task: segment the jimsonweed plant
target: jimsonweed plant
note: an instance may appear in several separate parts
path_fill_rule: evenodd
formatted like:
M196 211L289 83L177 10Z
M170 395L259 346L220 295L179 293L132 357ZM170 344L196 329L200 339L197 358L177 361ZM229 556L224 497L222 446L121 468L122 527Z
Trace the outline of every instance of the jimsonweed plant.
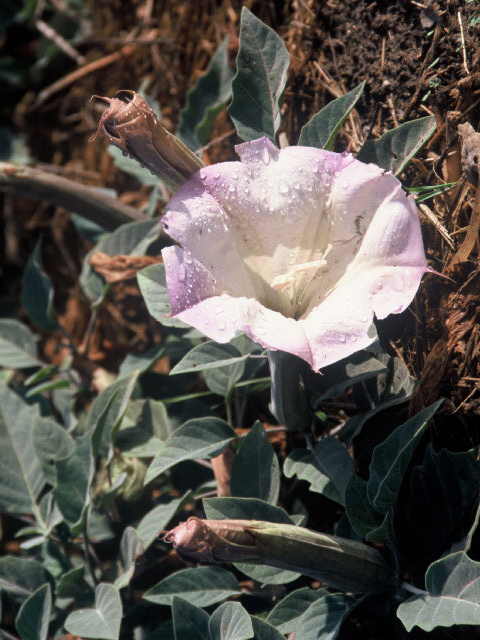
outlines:
M407 122L374 141L366 141L357 154L332 152L337 135L364 90L364 83L330 103L304 126L297 145L279 147L277 136L290 56L280 38L244 7L235 76L223 41L204 75L187 96L178 131L181 141L165 130L143 97L129 90L109 99L97 132L150 171L140 171L116 153L115 160L153 190L147 213L133 211L98 193L61 181L48 189L53 202L75 201L77 215L96 220L94 247L84 262L80 282L92 305L92 327L116 279L97 265L118 257L129 267L148 253L154 263L137 272L138 285L151 315L163 325L162 339L144 353L128 353L113 380L107 380L89 405L85 397L85 375L75 362L79 349L70 341L73 354L56 367L40 359L32 329L11 318L0 319L0 511L15 523L19 549L0 558L1 632L7 638L44 640L65 635L99 639L306 640L371 637L438 637L447 628L465 638L480 622L480 570L478 540L480 466L477 451L434 450L428 432L441 400L410 417L406 408L416 383L401 360L382 351L376 336L375 320L406 310L428 268L413 194L407 197L398 176L436 128L432 117ZM64 331L53 306L53 286L42 265L39 242L24 272L22 302L32 325L45 332ZM216 114L226 105L241 142L235 148L240 160L206 166L196 153L208 140ZM161 219L151 216L167 188L173 194ZM45 192L45 176L26 170L22 177ZM75 219L80 232L92 234L92 228Z

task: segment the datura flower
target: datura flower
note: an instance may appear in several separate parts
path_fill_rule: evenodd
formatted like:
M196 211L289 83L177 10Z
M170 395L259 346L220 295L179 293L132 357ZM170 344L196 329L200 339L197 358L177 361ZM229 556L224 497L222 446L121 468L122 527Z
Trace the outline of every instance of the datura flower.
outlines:
M285 351L303 358L316 370L341 359L371 344L375 338L373 316L381 319L404 310L411 301L427 268L417 211L412 195L407 197L396 177L375 165L362 163L348 153L336 153L309 147L289 147L279 150L266 137L236 146L240 161L216 164L200 169L175 194L163 219L163 228L178 244L162 251L172 315L219 343L227 343L240 331L267 349Z

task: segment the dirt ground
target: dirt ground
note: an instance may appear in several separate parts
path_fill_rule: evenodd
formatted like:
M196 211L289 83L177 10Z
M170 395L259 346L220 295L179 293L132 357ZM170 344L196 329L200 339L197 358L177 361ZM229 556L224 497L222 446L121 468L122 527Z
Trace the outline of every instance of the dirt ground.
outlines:
M61 54L43 68L36 63L43 45L33 20L9 26L0 41L0 57L14 58L25 72L15 83L7 84L0 109L0 125L11 126L24 136L33 161L52 171L88 185L114 188L124 202L140 207L148 198L148 189L137 185L116 168L103 142L88 144L88 139L95 130L101 107L89 102L92 94L111 96L118 90L143 88L160 103L164 124L174 131L187 91L203 71L225 35L230 35L229 50L233 65L237 51L240 8L244 4L283 38L292 57L286 92L282 128L291 144L296 143L301 126L327 102L366 80L366 90L338 141L338 147L358 150L366 137L375 137L407 120L434 114L438 131L402 176L405 186L458 182L447 194L426 202L421 217L427 253L431 266L446 277L428 274L410 310L378 324L383 343L402 358L421 382L412 402L412 412L442 396L446 398L442 409L444 418L436 421L436 444L463 450L480 441L480 285L479 252L480 201L475 152L470 155L470 172L462 168L458 124L468 122L478 130L480 97L480 6L477 0L397 0L349 0L235 1L111 0L99 2L89 1L81 18L87 27L75 46L81 63ZM3 196L0 262L0 309L17 316L22 271L40 233L44 236L44 265L53 281L62 322L78 344L85 340L90 308L77 283L82 259L91 246L76 234L67 211L43 203ZM149 319L133 280L114 286L103 308L92 339L92 361L113 372L129 349L142 350L161 339L158 328ZM204 160L212 162L233 157L234 131L224 112L217 119L212 143L205 152ZM45 357L54 360L59 357L54 347L58 338L41 341ZM45 6L43 18L48 18L52 10Z

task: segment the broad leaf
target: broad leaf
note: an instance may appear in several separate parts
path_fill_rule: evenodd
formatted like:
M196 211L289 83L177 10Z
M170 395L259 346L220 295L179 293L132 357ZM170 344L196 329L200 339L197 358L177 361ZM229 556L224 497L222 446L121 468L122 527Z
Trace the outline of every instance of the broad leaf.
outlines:
M232 595L240 594L240 589L236 578L229 572L219 567L213 566L200 566L200 567L184 569L171 574L162 580L144 594L143 598L147 601L157 604L171 605L174 596L178 596L199 607L203 607L220 602Z
M413 454L429 421L433 416L443 400L440 400L421 411L395 430L383 443L377 446L374 450L370 467L370 476L367 487L368 496L375 509L384 515L395 505L402 481Z
M121 365L119 369L119 377L123 377L137 371L144 373L154 366L157 361L164 355L165 349L163 345L159 346L155 346L141 354L137 353L128 353Z
M187 92L185 108L181 110L179 124L176 134L188 147L194 151L200 148L207 142L216 116L230 98L232 89L231 84L234 75L229 63L227 47L228 37L223 40L212 58L205 72L198 80L192 89Z
M73 535L77 535L83 528L87 510L91 502L90 489L95 471L90 436L87 434L76 438L72 455L68 459L56 461L57 484L53 490L53 494L60 510L71 528Z
M54 461L67 458L72 454L74 446L74 442L72 438L62 426L50 418L45 418L37 417L34 421L32 434L33 444L36 454L43 463Z
M120 632L120 628L122 616L122 605L120 596L117 590L110 584L100 583L95 590L95 608L78 610L70 614L65 621L65 627L69 633L84 638L94 638L100 640L118 640Z
M159 322L168 327L187 328L185 324L174 318L169 318L170 310L170 301L166 285L165 272L165 268L163 264L154 264L138 272L137 279L140 290L150 314Z
M52 606L52 597L50 584L46 583L37 589L21 606L15 621L15 627L19 634L22 640L47 640L49 624Z
M236 436L234 431L225 421L212 417L189 420L173 432L162 445L147 471L145 483L149 482L159 475L179 462L196 458L209 459L220 454L225 448Z
M115 588L120 590L129 584L134 572L137 557L143 554L145 550L143 543L136 530L132 527L128 526L123 533L120 544L120 562L123 569L123 573L117 579L114 584Z
M16 320L8 319L0 319L0 366L18 369L41 366L41 362L37 356L37 349L35 339L30 330L24 325Z
M222 367L205 370L203 374L205 382L210 391L223 397L227 397L235 385L244 375L246 363L242 356L242 360L232 364Z
M93 588L86 582L84 573L84 567L83 566L73 569L62 575L57 584L57 595L61 598L73 598L77 607L89 607L94 605L95 599L95 594Z
M289 594L278 603L268 614L266 621L275 627L284 634L288 634L296 631L299 622L302 616L310 606L310 605L326 595L327 591L323 589L315 590L305 587L294 591Z
M28 598L40 587L48 582L52 582L51 576L40 563L33 560L11 556L0 557L0 589L7 593L9 597L17 603L25 601Z
M333 149L335 139L341 127L360 97L365 87L365 80L346 94L332 101L324 107L321 111L314 115L308 123L302 127L299 140L298 145L313 147L329 150Z
M239 137L246 141L266 136L275 142L275 135L279 127L281 118L280 109L280 99L286 83L289 60L289 55L284 43L276 33L257 18L244 6L241 13L240 44L237 59L237 71L232 83L233 98L228 111L235 125Z
M282 508L274 506L258 499L250 498L226 498L207 498L203 500L203 508L208 519L234 519L257 520L279 523L294 524L293 520Z
M436 122L434 116L429 116L404 123L398 127L383 134L379 139L366 141L357 156L358 160L367 163L374 163L396 175L400 174L412 158L431 136L436 128Z
M234 459L231 472L230 486L232 496L250 498L257 498L273 504L277 502L280 489L280 476L278 459L261 423L257 421L249 431Z
M338 636L342 623L349 613L355 601L353 597L340 593L328 594L314 602L310 606L300 619L296 633L296 640L334 640Z
M208 631L209 615L200 608L190 603L189 601L173 595L172 602L172 619L175 636L175 640L210 640Z
M377 542L388 542L390 537L390 531L384 529L385 517L374 508L368 497L367 490L367 482L354 474L351 477L346 489L345 496L345 500L346 514L351 525L357 534L362 537Z
M458 552L447 556L433 563L427 571L426 578L427 595L416 595L401 604L396 613L409 632L416 625L427 632L439 626L449 627L453 625L480 625L480 563L472 560L463 552Z
M203 371L215 368L222 367L246 361L249 357L249 354L243 355L231 344L219 344L213 341L208 341L198 345L188 352L171 370L170 375Z
M27 312L30 319L41 329L48 331L54 331L59 327L55 312L53 308L53 302L54 290L50 279L43 270L41 259L41 237L37 243L28 261L25 269L22 283L21 302Z
M322 494L339 503L344 504L345 490L349 480L353 473L353 463L345 446L333 437L326 437L319 441L312 452L306 449L297 449L291 452L284 463L284 474L288 477L295 475L310 483L311 490Z
M165 405L161 401L148 400L132 400L128 406L115 440L115 447L119 448L123 455L127 457L154 457L162 443L173 432Z
M211 616L208 627L209 630L210 640L248 640L253 638L253 630L251 618L239 602L225 602L216 609Z
M255 616L251 616L251 620L253 628L255 640L285 640L284 635L269 623Z
M32 438L32 427L38 416L38 407L27 405L19 396L4 385L0 383L0 510L10 513L25 514L31 514L45 482L40 463L35 453Z
M85 430L91 435L93 455L97 455L101 449L104 455L113 442L124 415L138 379L138 370L126 376L118 379L102 391L95 399L88 413Z
M393 519L395 538L406 560L415 569L414 580L421 580L428 565L450 549L453 543L462 539L467 532L475 515L478 504L478 494L480 483L480 466L476 451L453 453L444 449L436 453L430 443L426 449L423 465L414 467L411 476L408 500L397 505Z

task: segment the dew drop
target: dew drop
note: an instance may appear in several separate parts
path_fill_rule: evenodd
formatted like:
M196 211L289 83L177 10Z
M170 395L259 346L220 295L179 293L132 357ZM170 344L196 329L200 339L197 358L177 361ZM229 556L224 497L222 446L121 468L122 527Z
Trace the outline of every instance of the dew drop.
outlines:
M182 264L179 266L178 277L179 281L183 282L186 278L186 268L184 264Z
M290 192L290 188L288 184L284 181L283 180L279 182L278 187L278 191L279 193L284 195L289 193Z
M220 177L221 175L219 171L215 171L213 175L214 179L216 180L220 179Z
M340 334L339 336L338 334L338 341L341 343L345 343L346 341L346 336L344 334Z
M262 152L262 160L265 165L269 165L270 161L270 155L268 149L265 147Z
M391 282L391 286L393 290L399 292L403 291L404 287L404 279L402 275L398 274L394 274L394 275Z
M217 326L220 331L224 331L226 327L226 324L224 319L220 319Z
M231 193L235 193L236 189L235 185L234 184L230 184L228 187L228 191Z

